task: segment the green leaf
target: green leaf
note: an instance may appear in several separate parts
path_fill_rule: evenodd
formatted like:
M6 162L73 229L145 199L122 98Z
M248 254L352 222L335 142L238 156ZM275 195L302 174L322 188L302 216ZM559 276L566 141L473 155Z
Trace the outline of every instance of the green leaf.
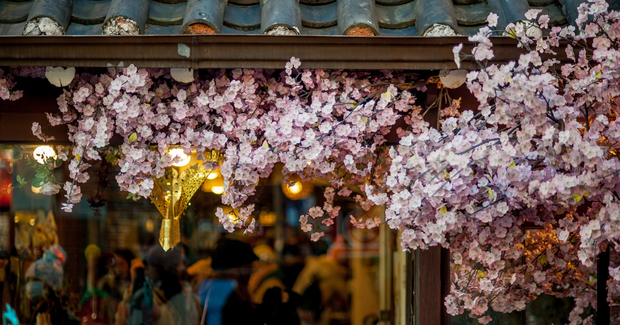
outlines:
M128 139L130 143L131 142L137 141L137 132L136 134L135 132L131 134Z
M21 187L27 184L27 183L26 179L21 177L22 176L17 175L16 178L16 179L18 183L18 187Z
M49 174L48 170L44 169L40 169L42 170L37 170L35 176L33 177L38 178L44 178Z
M44 182L44 177L34 177L32 181L32 186L36 187L40 187Z

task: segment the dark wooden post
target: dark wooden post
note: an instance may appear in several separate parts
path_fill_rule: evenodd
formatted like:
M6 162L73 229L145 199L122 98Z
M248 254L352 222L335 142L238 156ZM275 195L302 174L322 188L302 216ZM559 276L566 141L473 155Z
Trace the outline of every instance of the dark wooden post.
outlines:
M451 285L450 278L450 250L442 247L441 252L441 302L442 320L441 325L451 325L451 316L447 312L445 305L445 297L449 294Z
M597 325L610 325L610 308L609 304L607 300L608 293L607 286L607 280L609 276L609 270L610 258L609 247L607 250L600 253L598 257L597 268Z
M446 287L449 291L449 253L437 245L427 250L420 250L416 251L415 276L415 322L416 325L450 325L450 319L445 312L443 300L446 293Z

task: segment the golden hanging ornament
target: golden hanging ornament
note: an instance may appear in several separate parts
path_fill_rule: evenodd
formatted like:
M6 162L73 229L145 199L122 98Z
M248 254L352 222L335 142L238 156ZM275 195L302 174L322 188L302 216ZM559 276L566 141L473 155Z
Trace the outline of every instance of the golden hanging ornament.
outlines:
M154 181L154 187L150 195L151 202L157 207L163 218L160 233L159 241L162 248L166 251L180 243L180 218L194 194L201 186L212 171L204 167L203 162L197 159L195 154L192 153L190 161L183 166L174 166L167 168L165 175L160 178L153 177ZM221 155L218 150L213 150L204 154L204 159L208 162L219 162Z

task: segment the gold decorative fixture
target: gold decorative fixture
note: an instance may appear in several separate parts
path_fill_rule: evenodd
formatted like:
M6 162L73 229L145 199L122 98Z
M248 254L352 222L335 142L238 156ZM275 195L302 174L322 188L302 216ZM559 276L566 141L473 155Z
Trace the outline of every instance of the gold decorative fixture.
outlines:
M197 159L197 155L194 153L183 158L184 153L172 150L168 153L183 160L181 163L176 163L171 167L167 168L165 175L160 178L153 177L154 181L154 187L150 195L151 202L157 207L163 218L160 233L159 241L163 249L166 251L175 246L180 242L180 218L187 207L192 197L205 181L211 172L211 170L204 167L203 161ZM221 157L220 151L212 150L204 154L204 159L208 162L219 162Z

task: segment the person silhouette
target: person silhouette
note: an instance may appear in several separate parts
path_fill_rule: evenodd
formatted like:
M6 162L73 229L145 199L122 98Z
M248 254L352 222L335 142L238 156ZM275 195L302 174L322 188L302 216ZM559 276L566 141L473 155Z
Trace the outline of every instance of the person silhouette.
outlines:
M131 325L151 324L164 325L198 325L200 306L197 297L192 293L191 288L181 280L184 266L181 248L177 246L165 252L160 245L156 244L149 249L144 259L144 274L146 278L144 285L133 294L131 299L130 314L126 324Z
M213 251L211 265L212 271L209 277L200 281L197 292L203 307L203 313L201 325L232 325L245 324L249 325L260 324L255 307L248 289L249 280L253 270L253 264L258 258L249 244L233 239L223 239Z

